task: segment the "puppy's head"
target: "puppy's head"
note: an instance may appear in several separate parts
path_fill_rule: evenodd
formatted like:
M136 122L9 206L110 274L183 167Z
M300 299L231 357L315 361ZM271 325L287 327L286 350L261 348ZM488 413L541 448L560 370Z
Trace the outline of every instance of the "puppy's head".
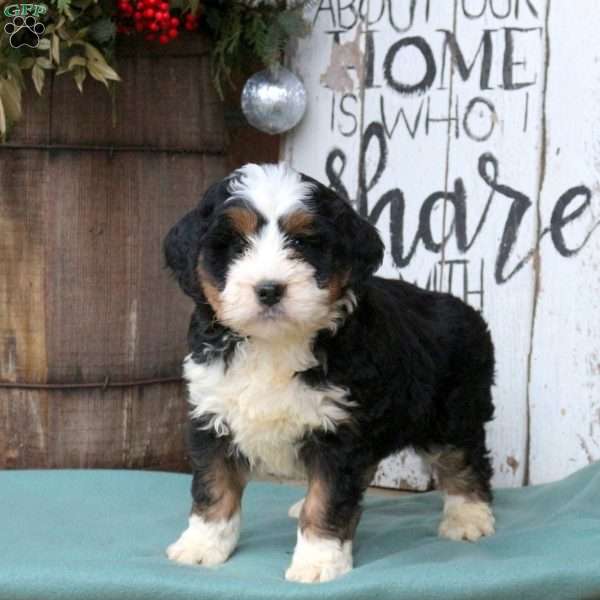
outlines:
M208 303L219 321L239 334L265 338L295 333L307 334L327 326L334 304L350 287L359 285L376 270L382 261L383 245L374 227L356 214L350 205L322 184L283 165L260 165L248 164L210 188L198 206L173 227L165 241L165 252L168 266L173 270L183 290L199 304Z

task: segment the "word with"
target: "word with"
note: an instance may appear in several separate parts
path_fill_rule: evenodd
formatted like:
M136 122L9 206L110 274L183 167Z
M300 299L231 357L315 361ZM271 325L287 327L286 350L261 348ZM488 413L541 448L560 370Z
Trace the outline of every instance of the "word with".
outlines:
M442 261L438 261L433 267L424 283L417 281L412 282L427 290L445 292L459 297L479 310L484 311L484 275L485 267L484 260L480 258L478 273L475 273L476 287L472 287L473 263L465 259L446 259Z

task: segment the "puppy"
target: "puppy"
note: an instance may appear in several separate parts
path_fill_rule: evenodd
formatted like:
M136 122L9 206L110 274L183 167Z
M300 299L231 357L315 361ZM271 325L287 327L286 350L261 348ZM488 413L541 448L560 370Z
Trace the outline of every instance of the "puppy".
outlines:
M170 559L187 564L217 565L232 554L239 537L241 497L249 474L257 471L285 477L307 477L309 487L304 502L291 511L298 513L297 544L285 578L300 582L329 581L352 569L352 540L360 515L361 500L380 460L409 446L429 460L445 497L439 534L452 540L474 540L494 532L490 485L491 469L483 425L492 418L493 346L488 329L480 314L454 296L425 291L407 283L373 276L383 260L384 247L375 227L355 213L350 205L326 186L284 165L248 165L211 187L197 207L172 228L165 241L166 260L184 292L196 302L188 335L190 352L183 364L191 404L189 448L193 470L193 504L188 527L167 552Z

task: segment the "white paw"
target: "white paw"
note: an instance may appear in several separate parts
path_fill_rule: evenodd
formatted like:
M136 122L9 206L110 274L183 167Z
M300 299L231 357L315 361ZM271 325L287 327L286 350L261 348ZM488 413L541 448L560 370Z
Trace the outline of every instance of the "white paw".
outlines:
M166 553L169 559L186 565L202 564L206 566L212 566L220 564L226 561L230 554L222 548L218 547L211 547L193 540L182 535L176 542L168 546Z
M169 559L186 565L201 564L208 566L214 566L225 562L233 551L239 538L240 520L239 514L234 515L230 521L207 522L199 516L194 514L190 516L188 528L184 531L176 542L167 547L166 554Z
M352 564L332 562L334 563L319 565L315 564L311 565L296 565L292 564L286 571L285 578L289 581L293 581L303 583L315 583L331 581L349 572L352 568Z
M290 507L288 511L288 515L290 518L297 519L301 516L300 515L305 499L303 498L297 502Z
M447 496L444 508L444 516L440 524L438 532L440 536L453 540L462 540L475 541L484 536L489 536L495 533L494 525L495 520L490 507L487 503L479 501L473 502L458 496Z
M306 539L299 530L297 543L292 562L285 574L286 580L304 583L314 583L331 581L349 572L352 568L352 542L348 541L342 543L338 540L313 537Z

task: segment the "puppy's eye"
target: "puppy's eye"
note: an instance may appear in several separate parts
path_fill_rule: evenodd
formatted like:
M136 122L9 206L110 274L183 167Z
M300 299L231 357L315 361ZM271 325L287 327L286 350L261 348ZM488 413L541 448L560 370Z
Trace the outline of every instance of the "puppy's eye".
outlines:
M300 248L304 247L305 243L305 240L301 238L292 238L290 241L290 245L295 248Z
M242 255L245 251L248 243L246 238L242 236L236 236L232 241L229 246L229 253L232 258L236 258Z
M308 247L317 245L318 241L317 237L313 235L304 235L302 236L297 236L290 238L290 245L294 248L299 250Z

